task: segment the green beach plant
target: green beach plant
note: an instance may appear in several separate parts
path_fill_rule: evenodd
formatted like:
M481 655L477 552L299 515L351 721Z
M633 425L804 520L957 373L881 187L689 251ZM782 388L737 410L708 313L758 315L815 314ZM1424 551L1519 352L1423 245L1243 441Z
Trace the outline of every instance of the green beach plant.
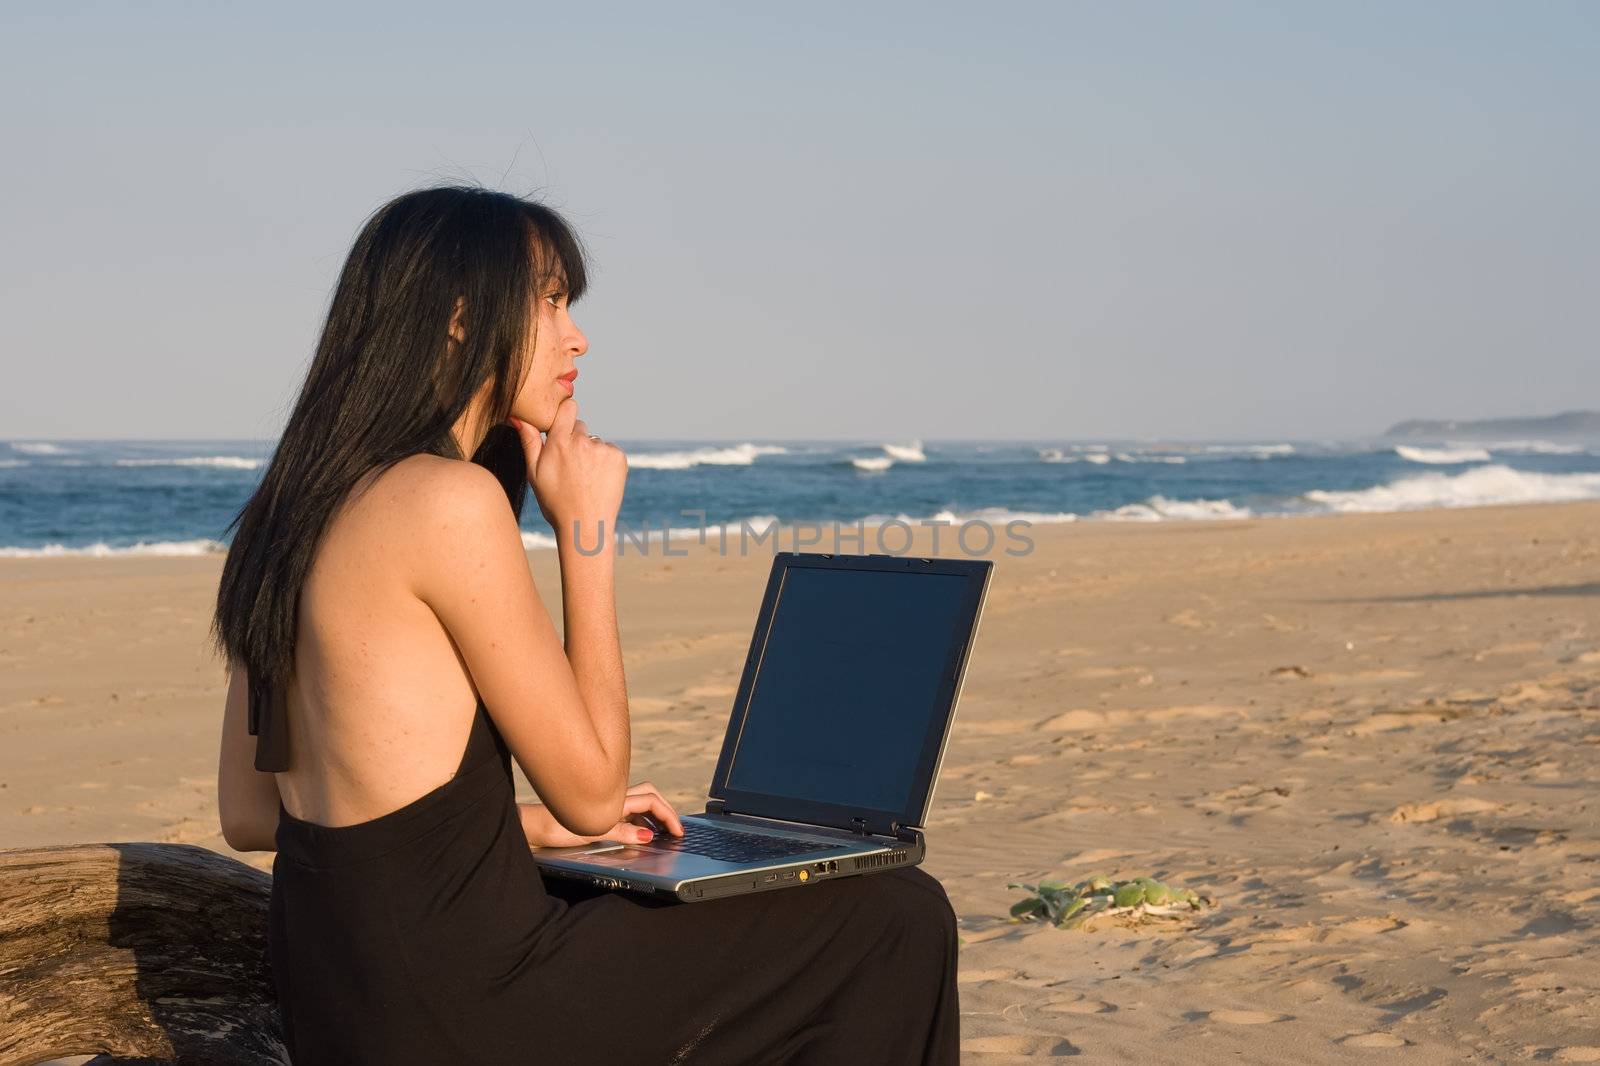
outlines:
M1033 894L1010 907L1010 922L1042 921L1064 929L1083 928L1094 919L1129 914L1163 917L1178 917L1216 904L1214 899L1201 896L1191 890L1168 885L1149 877L1141 877L1119 882L1097 873L1079 882L1047 881L1036 884L1012 882L1006 887L1023 889Z

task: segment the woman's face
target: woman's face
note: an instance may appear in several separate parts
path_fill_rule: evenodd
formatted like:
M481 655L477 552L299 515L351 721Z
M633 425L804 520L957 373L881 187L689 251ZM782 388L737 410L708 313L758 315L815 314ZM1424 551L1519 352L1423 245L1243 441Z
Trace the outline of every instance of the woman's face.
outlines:
M530 324L532 350L521 387L513 402L511 415L543 431L548 431L561 400L573 395L577 372L573 362L587 351L587 341L570 316L564 279L557 276L538 295Z

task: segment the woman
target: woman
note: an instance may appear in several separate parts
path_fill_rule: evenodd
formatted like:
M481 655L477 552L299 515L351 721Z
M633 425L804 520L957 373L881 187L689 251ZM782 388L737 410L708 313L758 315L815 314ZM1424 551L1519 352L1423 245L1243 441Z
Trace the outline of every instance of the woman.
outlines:
M688 906L544 882L527 846L648 838L647 815L673 835L683 832L676 812L648 781L630 786L628 707L615 612L612 550L593 551L601 529L608 537L623 495L627 459L578 420L572 380L588 344L569 314L587 284L583 251L564 220L545 206L479 188L438 188L402 195L371 216L344 265L308 376L259 488L239 514L219 588L214 633L230 664L217 793L224 839L237 850L275 850L269 949L287 1040L295 1063L944 1063L958 1060L954 914L937 880L914 868ZM559 543L565 645L537 597L517 523L530 486ZM544 803L516 804L510 766L514 757Z

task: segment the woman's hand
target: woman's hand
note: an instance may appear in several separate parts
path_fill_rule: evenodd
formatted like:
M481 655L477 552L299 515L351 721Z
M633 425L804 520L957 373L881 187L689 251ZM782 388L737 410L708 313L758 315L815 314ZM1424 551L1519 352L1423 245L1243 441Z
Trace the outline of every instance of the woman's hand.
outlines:
M544 516L560 537L564 531L576 532L576 527L592 523L601 528L613 526L623 497L628 463L621 449L589 434L586 424L577 418L577 403L569 397L560 402L548 432L542 440L538 428L514 418L508 421L517 431L524 447L529 483Z
M561 825L545 805L534 803L517 804L524 834L530 846L568 847L606 839L630 843L650 841L653 831L633 820L647 812L673 836L683 836L683 826L676 812L651 783L641 782L630 787L625 795L623 817L609 832L595 836L583 836L571 833Z

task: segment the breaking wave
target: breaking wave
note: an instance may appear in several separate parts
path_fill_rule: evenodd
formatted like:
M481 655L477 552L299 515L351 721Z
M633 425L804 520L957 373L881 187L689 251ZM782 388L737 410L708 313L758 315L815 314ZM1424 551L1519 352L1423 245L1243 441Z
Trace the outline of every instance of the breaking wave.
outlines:
M1480 447L1464 447L1430 448L1402 445L1395 445L1394 452L1401 457L1412 462L1432 464L1453 464L1469 462L1487 461L1491 458L1488 450Z
M69 547L56 543L33 548L11 547L0 547L0 557L10 558L61 557L81 556L87 557L144 556L195 556L226 552L226 545L211 539L200 538L183 541L139 542L130 546L111 546L103 542L81 547Z
M1313 490L1303 493L1303 498L1337 512L1379 512L1438 507L1455 507L1537 502L1556 502L1600 498L1600 473L1572 473L1560 474L1519 471L1501 464L1490 464L1454 474L1428 473L1398 479L1386 484L1363 489L1343 491Z
M202 456L198 457L166 458L132 458L115 460L115 465L128 467L149 466L207 467L246 470L255 470L265 465L267 459L235 456Z
M681 470L703 465L725 466L752 465L759 456L786 453L788 448L774 445L759 445L747 442L728 447L704 447L687 451L677 451L653 453L628 453L628 466L635 469Z
M902 462L924 462L926 458L921 441L914 440L904 444L885 443L881 446L886 455L892 459Z

